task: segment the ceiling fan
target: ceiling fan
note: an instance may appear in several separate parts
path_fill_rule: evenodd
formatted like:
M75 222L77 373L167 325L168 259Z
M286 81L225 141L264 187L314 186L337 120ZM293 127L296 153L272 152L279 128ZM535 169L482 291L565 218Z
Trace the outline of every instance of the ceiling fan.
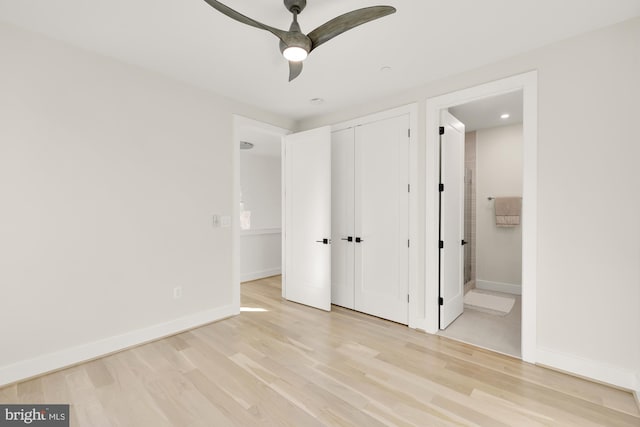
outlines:
M310 52L331 39L347 31L360 25L396 12L396 8L389 6L376 6L359 9L343 14L323 24L306 35L301 30L296 17L302 12L306 5L306 0L284 0L285 7L293 14L293 21L288 31L281 30L261 23L242 14L215 0L203 0L220 12L242 23L270 32L280 39L280 49L283 55L289 62L289 82L299 76L302 71L304 60Z

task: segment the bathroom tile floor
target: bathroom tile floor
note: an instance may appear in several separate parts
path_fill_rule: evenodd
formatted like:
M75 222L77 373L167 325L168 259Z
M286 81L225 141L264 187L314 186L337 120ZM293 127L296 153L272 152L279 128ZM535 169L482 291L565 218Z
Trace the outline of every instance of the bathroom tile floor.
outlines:
M444 330L439 332L440 335L515 357L521 358L521 296L489 291L482 292L500 296L511 296L516 298L514 306L510 313L504 316L488 313L465 307L463 314Z

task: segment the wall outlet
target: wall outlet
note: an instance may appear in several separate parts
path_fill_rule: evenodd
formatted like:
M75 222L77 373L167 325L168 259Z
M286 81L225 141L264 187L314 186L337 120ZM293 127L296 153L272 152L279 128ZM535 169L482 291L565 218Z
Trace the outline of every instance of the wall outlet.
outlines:
M182 287L180 286L173 288L173 297L174 299L178 299L182 297Z

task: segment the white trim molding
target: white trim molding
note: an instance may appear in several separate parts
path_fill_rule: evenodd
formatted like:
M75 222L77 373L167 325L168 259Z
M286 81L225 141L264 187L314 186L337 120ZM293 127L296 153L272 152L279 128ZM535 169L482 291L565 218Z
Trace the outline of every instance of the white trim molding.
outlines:
M142 344L153 341L233 316L237 311L232 304L214 309L204 311L159 324L121 334L74 347L65 349L8 365L0 367L0 387L21 381L101 357Z
M264 235L275 234L279 234L283 231L282 230L281 228L265 228L261 229L257 229L241 230L240 232L240 236L242 237L249 236Z
M569 354L562 353L539 347L537 348L537 364L543 366L562 371L604 383L635 392L637 397L638 389L638 374L629 370L625 370L615 366Z
M269 277L280 275L282 271L280 266L272 268L258 271L243 273L241 276L241 282L247 282Z
M504 283L477 279L476 282L476 288L478 289L506 293L516 295L522 295L522 286L517 284Z
M523 199L522 230L523 234L522 263L522 360L535 364L537 339L536 307L537 259L537 130L538 126L537 103L537 70L525 73L439 96L427 99L426 104L426 135L425 164L426 170L425 193L426 197L425 228L425 331L434 334L438 332L438 257L439 253L438 222L439 169L438 152L440 113L448 108L480 99L521 90L523 91Z

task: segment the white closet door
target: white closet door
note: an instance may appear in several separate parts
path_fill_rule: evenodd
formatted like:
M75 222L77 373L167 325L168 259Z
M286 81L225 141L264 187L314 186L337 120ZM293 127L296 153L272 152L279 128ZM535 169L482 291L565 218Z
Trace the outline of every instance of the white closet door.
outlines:
M409 114L356 127L355 132L355 210L356 239L362 240L355 243L355 309L370 314L404 324L408 324L408 283L409 195L408 191L409 175Z
M354 127L332 133L332 136L332 223L331 299L333 304L352 309L354 308L354 251L355 247L354 200Z
M444 246L440 251L440 296L442 304L440 306L440 329L445 328L463 313L464 299L464 277L463 273L464 249L462 243L464 232L464 159L465 127L461 122L448 112L444 111L441 118L441 125L444 129L444 133L441 137L441 181L444 186L444 190L441 194L441 211L440 216L441 222L440 235Z
M283 137L284 221L284 260L283 295L286 299L329 311L331 307L331 142L329 126Z

